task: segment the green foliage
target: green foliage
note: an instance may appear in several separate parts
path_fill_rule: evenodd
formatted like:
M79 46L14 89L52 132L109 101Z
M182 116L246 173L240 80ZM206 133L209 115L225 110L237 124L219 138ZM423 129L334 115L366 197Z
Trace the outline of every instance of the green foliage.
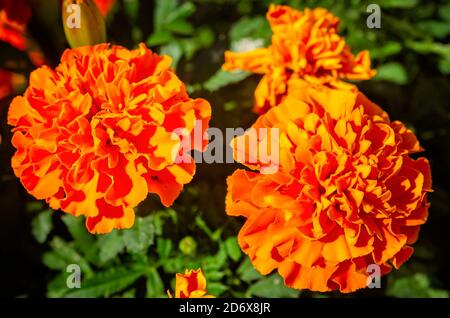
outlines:
M103 297L107 297L130 286L135 281L144 273L144 268L134 268L118 267L116 266L105 271L99 272L92 278L84 280L80 289L73 289L69 291L64 295L65 297L76 298Z
M375 80L383 80L391 82L400 85L406 84L408 80L408 76L406 70L401 64L394 62L391 63L387 63L381 66L377 69L377 73L374 79Z
M253 296L269 298L295 298L299 296L300 292L297 290L291 289L285 286L281 277L277 274L273 274L269 276L261 279L251 285L247 292L247 296Z
M216 245L216 252L198 250L196 241L189 235L180 240L178 249L174 249L173 239L165 237L162 228L176 226L177 218L171 215L174 211L169 209L159 211L144 217L137 217L135 226L127 230L115 230L108 234L93 236L88 234L81 219L69 215L63 216L63 221L72 237L72 241L67 241L58 236L53 236L49 243L51 250L43 254L43 263L50 269L57 273L47 286L47 297L132 297L136 295L135 283L145 280L145 297L167 297L166 291L174 289L173 282L176 273L182 273L187 269L203 268L207 279L209 293L217 296L230 295L246 297L298 297L299 292L286 287L281 283L281 278L276 274L265 277L261 276L241 251L235 236L222 239L222 227L213 232L203 218L197 215L196 224L209 240L208 246ZM68 264L78 264L81 269L81 288L72 290L65 286L69 273L66 272ZM258 289L269 289L264 291Z
M39 243L44 243L48 235L51 231L53 226L52 227L52 222L51 218L53 210L47 210L40 213L36 216L33 219L31 224L32 226L32 233L35 238Z
M177 0L156 0L154 15L154 31L147 39L148 46L158 46L160 54L166 54L172 56L172 68L176 68L181 58L186 57L189 61L199 49L210 47L214 40L214 35L210 28L205 26L196 28L187 20L192 16L196 9L195 5L191 2L185 2L181 3Z
M430 281L427 275L423 273L416 273L411 276L398 278L390 283L386 294L389 296L405 298L449 298L449 291L433 288L431 286Z

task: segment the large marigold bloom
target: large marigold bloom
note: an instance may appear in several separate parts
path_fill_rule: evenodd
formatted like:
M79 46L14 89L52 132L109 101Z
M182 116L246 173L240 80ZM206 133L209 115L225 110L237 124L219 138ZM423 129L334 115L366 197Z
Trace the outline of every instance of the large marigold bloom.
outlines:
M184 274L176 273L176 282L175 293L174 297L170 292L168 292L169 298L216 298L213 296L208 294L206 287L206 279L201 269L196 270L186 270Z
M29 86L23 96L16 97L11 104L8 115L8 123L14 126L12 144L17 150L12 159L12 167L27 191L38 199L45 199L53 209L61 209L76 216L86 215L86 226L91 233L108 233L114 228L129 228L134 222L134 209L149 193L156 193L165 206L170 206L179 194L185 184L190 182L195 172L194 161L179 163L173 155L183 142L182 138L191 138L195 129L201 129L201 135L208 127L211 111L209 103L202 99L191 99L186 92L185 86L170 68L171 60L169 56L159 56L153 53L142 44L135 50L101 44L95 46L66 50L55 70L43 65L31 74ZM203 150L206 144L193 143L192 149ZM188 133L184 135L174 134L175 130L182 128Z
M264 165L257 162L251 163L242 162L255 171L237 170L228 179L228 193L226 199L226 210L229 215L246 217L246 221L238 236L240 246L261 273L266 275L277 268L288 287L318 291L339 290L343 292L351 292L367 286L369 264L379 264L382 274L389 272L392 264L396 269L412 255L413 249L410 245L417 240L420 225L426 221L428 213L427 192L431 192L431 179L429 163L426 158L412 159L409 155L423 150L413 132L397 121L390 122L387 114L359 92L322 88L307 87L289 96L278 106L271 109L257 120L253 128L279 128L279 170L272 174L263 174L258 171ZM246 158L255 157L254 146ZM261 138L260 145L265 143Z
M273 31L272 44L267 48L260 48L253 51L240 53L227 51L225 55L225 63L222 67L226 70L233 70L238 69L260 74L264 74L255 92L254 112L259 113L264 113L270 108L280 103L288 91L288 82L292 79L304 79L311 83L346 89L354 89L353 85L341 81L342 79L357 80L370 79L375 73L370 66L370 60L368 51L363 51L354 56L345 41L337 32L339 19L324 8L308 9L300 11L281 5L271 5L266 16Z

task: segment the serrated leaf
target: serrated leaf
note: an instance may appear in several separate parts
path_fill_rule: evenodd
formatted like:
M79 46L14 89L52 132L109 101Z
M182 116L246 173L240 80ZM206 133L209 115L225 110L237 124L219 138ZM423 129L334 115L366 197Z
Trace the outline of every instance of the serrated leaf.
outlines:
M138 253L145 252L149 246L154 243L154 235L155 231L153 223L153 219L150 215L145 217L137 217L134 224L132 228L126 230L122 230L124 242L127 251L134 253Z
M50 210L46 210L46 211L41 212L36 216L33 219L31 223L32 229L32 233L36 240L40 243L44 243L46 240L48 235L51 231L53 227L53 225L51 217L54 211Z
M241 251L240 247L237 241L236 237L230 237L225 241L225 245L228 256L235 262L239 260L242 254Z
M389 296L403 298L449 298L449 292L445 290L436 289L431 287L429 279L427 275L423 273L415 273L414 275L406 277L402 277L394 279L389 282L386 294Z
M255 268L251 262L249 258L246 258L241 264L238 269L237 272L242 280L248 283L254 281L263 277Z
M80 289L73 289L65 295L65 297L78 298L103 297L107 297L126 288L135 282L143 274L144 270L143 268L134 268L116 267L103 272L98 273L93 277L86 280L82 280Z
M99 237L97 243L99 250L99 260L101 264L104 264L110 260L115 258L120 253L124 250L125 245L124 243L124 239L117 230L113 230L111 233L105 234Z
M90 266L86 260L77 252L71 244L65 241L59 237L54 237L50 243L50 247L51 246L55 254L59 255L65 262L66 260L66 266L71 264L75 264L79 265L82 271L82 274L88 277L92 276L93 272Z
M259 39L263 39L266 45L271 38L272 32L266 18L262 16L257 16L255 17L244 17L240 19L240 20L233 24L229 32L229 36L231 43L236 42L242 39L246 38Z
M159 273L158 272L155 268L151 268L146 272L147 282L146 281L147 290L146 297L153 298L157 297L161 297L165 295L164 286L164 284L160 277Z
M391 82L399 85L403 85L407 83L408 82L408 78L407 73L405 69L401 64L394 62L390 63L387 63L381 66L377 69L377 73L374 79L375 80L383 80Z
M61 218L74 240L74 243L77 249L83 253L87 259L92 263L96 263L98 260L98 248L94 236L87 231L84 220L82 218L76 217L68 214L64 214Z
M296 298L300 295L300 291L289 288L284 285L283 280L278 274L274 274L263 278L254 284L248 289L247 294L250 296L262 297L267 298Z
M203 84L203 86L207 91L212 92L219 90L221 88L231 84L237 83L245 79L251 75L251 73L243 71L236 71L230 72L220 69Z

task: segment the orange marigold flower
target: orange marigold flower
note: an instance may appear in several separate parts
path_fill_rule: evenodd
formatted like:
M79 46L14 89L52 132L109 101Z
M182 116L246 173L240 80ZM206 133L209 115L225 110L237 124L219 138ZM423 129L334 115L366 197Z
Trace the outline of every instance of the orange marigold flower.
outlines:
M308 9L301 11L295 10L287 6L277 5L271 5L266 16L273 30L272 43L268 48L262 48L247 52L226 52L223 68L227 70L241 69L264 75L255 91L255 97L254 112L262 114L270 108L280 103L287 93L288 82L292 79L301 78L313 83L348 89L353 89L353 85L341 81L341 79L362 80L371 78L376 72L370 68L370 60L368 51L362 51L354 57L345 41L337 32L339 19L324 8Z
M154 54L142 44L135 50L101 44L64 51L59 66L54 70L46 66L41 67L31 73L29 86L23 96L16 97L11 104L8 115L8 123L15 127L12 143L17 150L12 159L12 167L27 191L38 199L45 199L53 209L61 209L76 216L86 215L86 226L91 233L106 233L115 228L130 228L134 221L134 209L149 193L156 193L165 206L170 206L182 190L184 184L190 182L195 172L195 161L178 163L171 153L183 144L182 138L190 138L201 122L201 135L208 127L211 111L209 103L202 99L191 99L188 95L185 86L170 68L171 57ZM173 132L182 127L189 133L181 137ZM193 143L197 150L202 151L207 144Z
M409 155L423 150L413 132L397 121L390 122L388 115L359 92L322 88L307 87L287 96L280 105L271 109L256 121L254 128L279 128L279 170L271 175L257 172L261 165L242 162L255 171L237 170L228 179L228 191L226 199L226 214L247 218L238 236L240 246L261 273L266 275L276 268L289 287L323 292L337 290L347 293L367 286L368 274L367 269L370 264L380 265L381 275L390 272L391 264L397 269L412 255L413 249L410 245L417 240L420 225L426 222L428 214L427 192L431 192L431 174L428 160L424 158L412 159Z
M201 269L196 270L186 270L184 275L180 273L176 274L176 278L175 297L168 291L169 298L216 298L213 296L208 294L206 287L206 279Z

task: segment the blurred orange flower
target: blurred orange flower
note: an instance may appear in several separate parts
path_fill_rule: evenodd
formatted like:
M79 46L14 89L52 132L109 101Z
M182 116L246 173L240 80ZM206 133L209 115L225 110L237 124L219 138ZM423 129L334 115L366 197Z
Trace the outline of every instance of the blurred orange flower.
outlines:
M55 70L44 65L31 73L29 86L23 96L18 96L12 101L8 115L8 123L14 126L12 144L17 150L12 159L12 167L27 191L38 199L45 199L53 209L61 209L76 216L86 215L86 226L91 233L106 233L115 228L130 228L134 221L134 209L149 193L157 193L165 206L170 206L180 193L184 184L190 182L195 172L195 161L177 164L171 153L183 143L183 138L190 138L200 121L202 133L208 128L211 111L209 103L202 99L191 99L188 95L185 86L170 68L171 60L169 56L159 56L153 53L142 44L135 50L101 44L95 46L66 50ZM179 128L184 128L188 133L182 136L172 133ZM195 145L199 151L204 150L205 144Z
M184 274L176 274L176 278L175 297L168 291L169 298L216 298L213 296L208 294L206 287L206 279L201 269L196 270L186 270Z
M6 0L0 0L0 40L8 43L17 49L22 51L26 51L32 63L36 66L40 66L45 63L45 59L40 49L33 39L29 35L27 31L27 24L31 16L31 11L27 1L23 0L14 1Z
M106 17L111 9L112 9L116 2L116 0L95 0L95 2L99 10L103 17Z
M375 71L370 68L370 60L368 51L362 51L354 57L345 41L337 32L339 19L324 8L308 9L298 11L287 6L277 5L271 5L267 14L267 18L273 31L272 44L267 48L262 48L247 52L225 52L224 70L245 70L264 75L255 92L255 98L254 111L261 114L281 102L287 93L288 83L291 79L304 79L312 83L347 89L354 89L353 85L341 81L341 79L360 80L368 79L375 75Z
M20 74L14 73L6 70L0 69L0 100L8 96L14 92L14 90L18 88L19 87L23 87L26 82L26 80L24 76Z
M18 24L23 25L27 24L31 16L31 10L28 4L28 0L0 0L0 11L5 12L9 20Z
M26 24L20 24L8 18L7 12L4 10L0 10L0 40L8 43L20 50L26 50Z
M426 222L428 214L427 192L431 191L431 174L428 160L424 158L412 159L409 155L423 150L414 134L400 122L389 120L388 115L361 93L352 91L313 87L306 85L301 89L295 90L278 106L271 109L256 121L254 128L279 128L280 166L278 172L271 174L259 174L260 164L246 164L255 171L238 170L227 179L228 191L226 199L226 210L228 215L245 217L246 221L238 236L240 246L261 273L266 275L277 268L288 287L325 292L336 290L347 293L366 287L368 278L367 267L371 264L379 264L381 275L390 272L391 264L397 269L414 253L411 246L417 239L420 225Z

